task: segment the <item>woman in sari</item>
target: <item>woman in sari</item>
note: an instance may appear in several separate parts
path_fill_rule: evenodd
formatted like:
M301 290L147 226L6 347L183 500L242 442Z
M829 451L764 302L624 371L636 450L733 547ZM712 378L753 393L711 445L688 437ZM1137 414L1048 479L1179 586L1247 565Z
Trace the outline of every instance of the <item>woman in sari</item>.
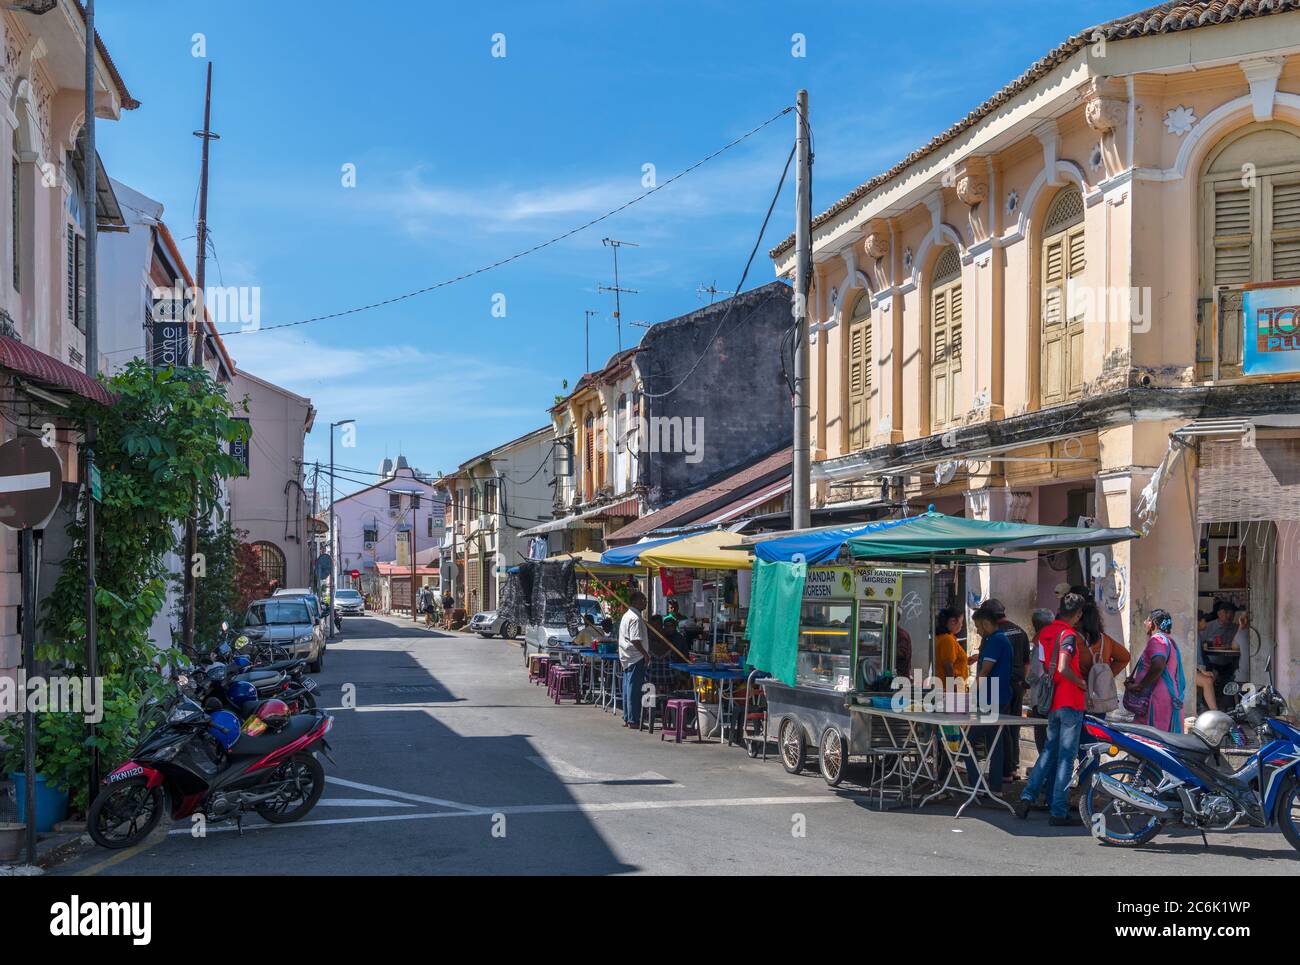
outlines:
M1125 686L1130 695L1124 705L1131 708L1132 703L1140 703L1143 696L1147 697L1145 712L1135 714L1134 723L1147 725L1173 733L1182 733L1181 713L1185 688L1185 681L1179 650L1170 633L1173 621L1169 613L1162 609L1154 609L1145 622L1148 638L1146 646Z

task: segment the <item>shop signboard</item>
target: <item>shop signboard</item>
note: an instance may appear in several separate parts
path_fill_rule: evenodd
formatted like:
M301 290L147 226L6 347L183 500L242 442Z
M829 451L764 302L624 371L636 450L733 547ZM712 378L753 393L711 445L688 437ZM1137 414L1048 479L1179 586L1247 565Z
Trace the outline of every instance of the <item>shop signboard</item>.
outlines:
M1243 341L1244 345L1243 374L1250 375L1291 374L1300 372L1300 286L1255 287L1244 291L1242 299Z
M898 602L902 596L902 572L895 570L881 569L869 566L858 566L855 570L855 580L858 598L862 600Z
M849 600L854 599L854 576L852 567L844 566L825 566L821 567L810 567L807 572L804 591L804 599Z

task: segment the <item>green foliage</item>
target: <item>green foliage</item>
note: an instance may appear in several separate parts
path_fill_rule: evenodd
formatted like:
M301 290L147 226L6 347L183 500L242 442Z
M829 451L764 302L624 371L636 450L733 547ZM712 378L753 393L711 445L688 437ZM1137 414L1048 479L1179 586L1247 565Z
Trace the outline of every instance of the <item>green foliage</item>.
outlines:
M205 572L201 579L196 579L195 626L196 643L209 644L217 639L223 619L233 625L243 611L240 592L240 555L242 531L235 530L228 520L207 518L200 521L197 531L197 551L204 556ZM174 574L170 580L178 595L183 592L184 575ZM183 619L183 599L177 599L176 625ZM176 552L184 557L183 538Z
M99 747L102 772L107 773L127 760L135 744L140 694L126 687L124 680L105 680L104 714L93 740L89 737L83 714L76 712L43 712L35 715L37 752L36 771L59 789L69 791L71 808L75 812L84 812L88 804L87 777L92 746ZM0 753L0 768L7 772L21 772L24 768L23 714L14 714L0 721L0 739L4 746Z
M148 671L157 652L148 639L149 626L165 600L166 577L165 554L174 547L176 526L199 507L200 518L212 518L219 506L220 480L237 474L241 464L228 454L229 442L247 439L247 424L234 418L234 407L222 388L205 370L194 368L154 368L138 358L107 383L118 399L108 408L84 404L76 415L94 417L99 427L95 458L103 480L103 502L96 508L97 616L99 660L102 674L131 676ZM78 673L85 665L84 579L86 548L83 505L69 527L72 546L59 578L45 604L40 657Z

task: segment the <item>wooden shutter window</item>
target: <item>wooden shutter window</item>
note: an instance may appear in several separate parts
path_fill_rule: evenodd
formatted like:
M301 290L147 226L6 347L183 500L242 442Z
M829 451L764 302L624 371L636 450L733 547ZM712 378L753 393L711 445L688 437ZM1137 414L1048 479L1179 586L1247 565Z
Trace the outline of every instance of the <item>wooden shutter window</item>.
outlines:
M948 426L955 418L955 375L961 370L962 320L961 260L956 247L950 246L941 253L935 264L934 278L931 284L931 350L930 365L931 387L931 431L938 431Z
M1269 192L1269 224L1271 272L1272 280L1277 281L1300 279L1300 178L1276 176L1266 179Z
M1072 285L1081 282L1086 268L1086 250L1082 193L1070 187L1056 197L1045 218L1042 254L1041 297L1040 404L1047 406L1082 397L1084 386L1084 319L1081 314L1082 302L1072 303L1070 292Z
M1255 194L1252 189L1241 187L1239 181L1229 185L1216 185L1214 193L1213 230L1214 258L1214 282L1216 286L1250 282L1254 260L1253 241L1255 234Z
M865 318L855 318L850 322L848 332L848 379L847 432L849 450L855 451L866 447L869 440L869 407L872 384L872 330L868 304L865 309L868 313ZM863 301L867 300L869 296L863 295Z

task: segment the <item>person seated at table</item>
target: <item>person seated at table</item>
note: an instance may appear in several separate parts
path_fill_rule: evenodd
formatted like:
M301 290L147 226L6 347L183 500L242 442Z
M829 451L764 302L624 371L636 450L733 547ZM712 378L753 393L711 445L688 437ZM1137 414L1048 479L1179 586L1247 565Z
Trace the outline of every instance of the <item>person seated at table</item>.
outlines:
M1214 675L1204 666L1204 655L1199 642L1207 627L1214 615L1205 611L1198 611L1197 618L1197 633L1198 645L1196 649L1196 663L1194 675L1194 682L1198 695L1209 710L1218 710L1217 703L1214 691Z
M667 601L667 612L663 619L665 626L671 625L675 629L681 620L680 607L679 602L675 599L671 599Z
M981 637L981 645L977 657L976 683L975 692L979 701L978 710L982 716L995 711L1000 716L1011 716L1013 695L1012 682L1014 653L1011 641L999 626L1000 613L986 603L972 614L972 623ZM1010 735L997 726L986 725L970 728L970 740L975 747L983 749L988 766L986 776L988 787L995 794L1001 793L1004 779L1004 761L1006 742ZM976 784L978 777L976 760L967 759L967 771L971 785Z
M580 646L591 646L603 640L606 634L597 626L591 613L584 613L582 625L574 637L574 643Z
M940 611L937 617L935 631L935 674L944 688L964 691L971 659L956 637L963 629L965 618L964 612L957 608L947 608Z
M610 617L606 617L601 620L600 626L605 635L609 636L613 634L615 629L614 621Z

